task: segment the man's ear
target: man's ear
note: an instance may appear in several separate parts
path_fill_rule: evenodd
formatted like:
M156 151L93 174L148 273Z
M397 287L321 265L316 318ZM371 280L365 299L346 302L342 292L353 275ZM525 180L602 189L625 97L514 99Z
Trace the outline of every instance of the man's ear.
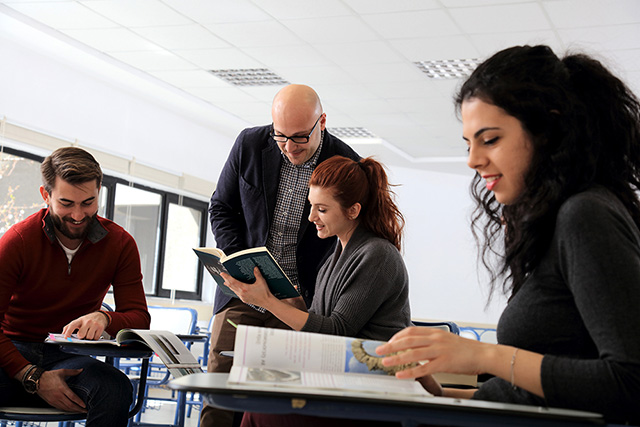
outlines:
M347 214L349 219L351 220L355 220L359 215L361 210L361 206L360 203L356 203L349 208L348 207Z
M43 199L47 205L50 205L50 194L45 190L44 186L40 186L40 193Z

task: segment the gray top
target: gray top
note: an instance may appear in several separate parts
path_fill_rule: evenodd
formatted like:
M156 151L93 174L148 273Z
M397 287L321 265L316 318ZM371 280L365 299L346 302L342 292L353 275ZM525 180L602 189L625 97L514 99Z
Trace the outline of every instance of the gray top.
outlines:
M627 420L636 422L640 420L640 251L640 232L622 203L604 187L596 187L571 197L561 206L556 221L556 229L549 248L540 264L509 303L498 323L498 342L543 354L541 377L545 400L519 389L513 390L507 381L495 378L485 383L473 398L586 410L603 413L609 420L618 421Z
M316 284L316 293L309 311L309 317L302 331L380 340L388 340L398 331L410 325L410 308L408 298L408 275L401 254L390 242L375 235L360 225L349 240L344 251L338 241L334 255L327 259L319 272Z

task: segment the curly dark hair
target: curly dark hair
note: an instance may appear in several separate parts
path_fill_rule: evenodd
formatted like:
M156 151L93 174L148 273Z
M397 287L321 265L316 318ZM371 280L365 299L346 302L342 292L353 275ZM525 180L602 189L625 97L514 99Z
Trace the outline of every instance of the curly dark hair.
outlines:
M555 220L561 204L572 195L595 185L605 186L619 198L640 229L640 204L635 192L640 188L640 102L628 87L598 61L584 54L569 54L560 60L548 46L517 46L500 51L478 66L462 86L455 98L456 107L459 112L463 102L475 98L498 107L519 120L534 146L533 158L525 178L525 191L512 203L504 206L497 202L492 192L486 190L483 180L477 173L471 185L471 193L477 204L472 217L472 229L479 248L479 257L490 273L491 285L490 300L501 278L504 295L513 296L540 262L549 245L555 230Z

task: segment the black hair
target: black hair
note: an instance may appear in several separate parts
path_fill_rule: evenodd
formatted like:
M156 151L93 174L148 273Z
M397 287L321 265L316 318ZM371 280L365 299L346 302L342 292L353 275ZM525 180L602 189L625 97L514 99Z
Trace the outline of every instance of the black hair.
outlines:
M491 295L499 278L503 278L502 289L505 294L513 296L538 264L549 246L555 227L555 221L560 205L570 196L598 184L606 187L618 197L640 229L640 206L635 192L640 188L640 102L625 84L598 61L584 54L569 54L560 60L548 46L517 46L500 51L479 65L462 86L454 100L459 111L464 101L475 98L498 107L519 120L533 145L533 157L525 178L525 190L514 202L503 206L497 202L492 192L487 190L477 173L470 188L477 205L472 217L472 229L479 247L479 256L491 275Z

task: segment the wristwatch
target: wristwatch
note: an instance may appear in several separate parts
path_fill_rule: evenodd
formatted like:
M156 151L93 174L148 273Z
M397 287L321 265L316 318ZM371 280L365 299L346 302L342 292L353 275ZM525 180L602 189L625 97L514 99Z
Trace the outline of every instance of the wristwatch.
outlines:
M34 365L36 367L30 369L25 377L22 381L22 385L27 392L31 394L35 394L38 391L40 378L45 370L44 368Z

